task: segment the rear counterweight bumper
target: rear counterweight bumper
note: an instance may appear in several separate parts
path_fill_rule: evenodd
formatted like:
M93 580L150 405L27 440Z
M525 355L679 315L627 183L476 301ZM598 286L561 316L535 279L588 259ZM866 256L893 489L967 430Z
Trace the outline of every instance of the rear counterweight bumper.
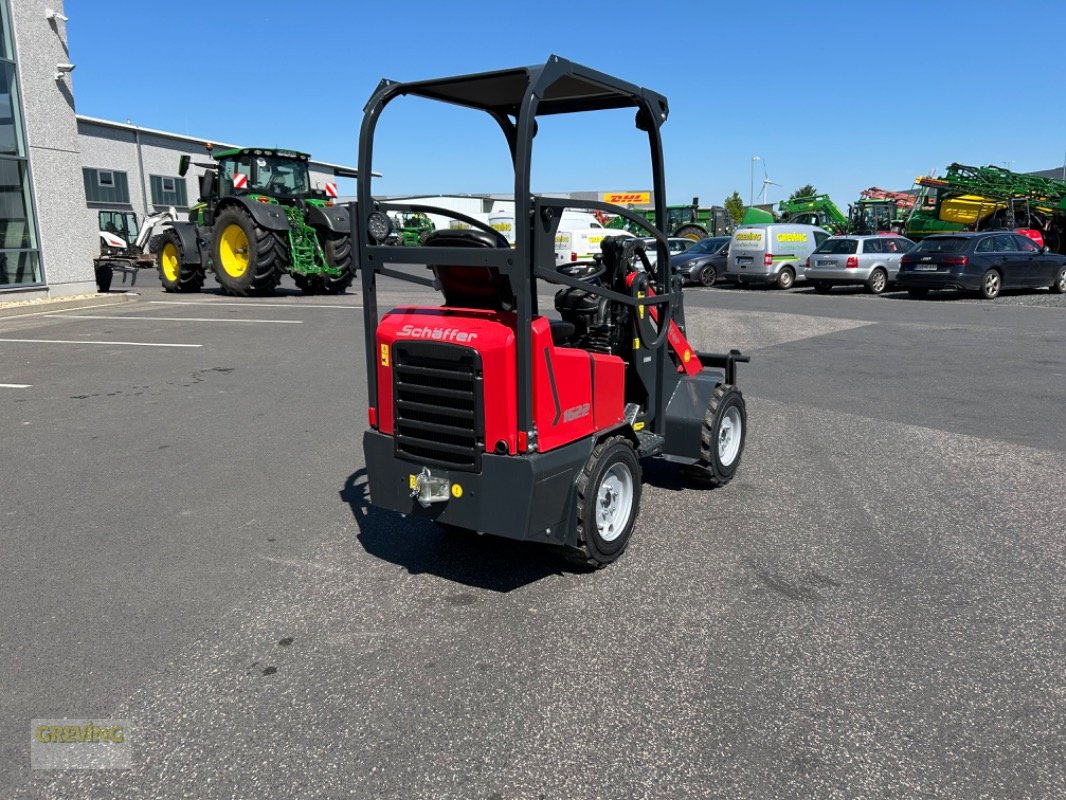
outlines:
M596 443L589 437L545 453L505 456L486 453L482 455L480 472L453 470L420 463L413 459L396 456L394 437L369 429L364 433L364 451L371 501L374 505L409 515L513 539L576 545L576 479ZM446 478L450 483L449 500L422 506L412 495L413 480L427 466L433 476Z

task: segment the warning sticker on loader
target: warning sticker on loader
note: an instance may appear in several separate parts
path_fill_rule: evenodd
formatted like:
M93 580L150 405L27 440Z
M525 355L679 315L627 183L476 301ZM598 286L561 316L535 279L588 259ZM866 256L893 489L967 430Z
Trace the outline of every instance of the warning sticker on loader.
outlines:
M380 362L383 367L390 367L390 352L388 344L382 344L380 347Z

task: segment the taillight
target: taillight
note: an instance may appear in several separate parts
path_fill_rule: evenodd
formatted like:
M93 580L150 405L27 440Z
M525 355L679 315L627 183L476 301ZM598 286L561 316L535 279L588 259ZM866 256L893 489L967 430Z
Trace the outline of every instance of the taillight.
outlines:
M577 253L572 251L570 254L570 260L571 262L575 262L578 260L577 255Z
M770 253L765 253L764 256L764 266L768 267L772 266L773 260L773 255Z
M857 256L849 256L846 261L846 268L850 269L858 267L858 261Z
M371 427L376 428L377 426L377 421L376 408L372 407L368 407L368 422Z
M810 261L810 257L807 257L805 262L805 266L808 270L809 269L811 265Z
M968 256L947 256L940 259L941 263L946 265L963 266L968 264Z

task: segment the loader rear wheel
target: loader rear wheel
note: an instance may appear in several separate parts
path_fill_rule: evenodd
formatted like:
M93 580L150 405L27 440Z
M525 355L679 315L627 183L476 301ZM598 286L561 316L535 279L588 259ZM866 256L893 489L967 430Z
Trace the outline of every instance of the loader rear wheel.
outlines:
M595 447L577 479L578 549L571 555L574 562L598 568L610 563L619 557L625 549L631 536L638 515L642 484L640 463L629 440L621 436L616 436L604 440Z
M287 239L282 232L276 232L259 227L243 209L235 206L226 207L219 215L215 223L212 250L215 274L224 292L231 295L242 296L272 293L279 281L287 260Z
M742 393L735 385L721 383L713 392L704 416L701 432L701 460L693 465L684 468L685 475L696 482L714 487L725 485L733 478L739 466L743 452L747 428L746 405Z
M168 230L163 234L156 256L156 264L164 292L200 292L204 282L204 271L202 265L191 265L186 262L180 238L176 231Z
M349 235L320 229L318 233L327 264L341 272L340 276L321 275L321 290L327 294L342 294L352 284L354 276L351 242Z

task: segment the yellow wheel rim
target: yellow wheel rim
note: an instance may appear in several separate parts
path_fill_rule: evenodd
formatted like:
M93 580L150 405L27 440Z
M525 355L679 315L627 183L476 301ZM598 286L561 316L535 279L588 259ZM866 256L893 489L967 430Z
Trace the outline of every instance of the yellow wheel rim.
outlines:
M229 224L221 234L219 251L222 270L229 276L233 278L241 278L247 270L250 262L249 257L249 241L242 228L236 224Z
M178 251L176 245L172 242L167 242L162 249L160 260L163 274L167 281L172 282L177 282L179 278L180 268Z

